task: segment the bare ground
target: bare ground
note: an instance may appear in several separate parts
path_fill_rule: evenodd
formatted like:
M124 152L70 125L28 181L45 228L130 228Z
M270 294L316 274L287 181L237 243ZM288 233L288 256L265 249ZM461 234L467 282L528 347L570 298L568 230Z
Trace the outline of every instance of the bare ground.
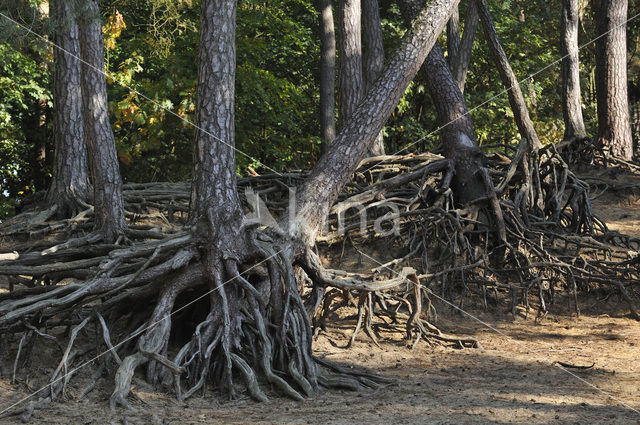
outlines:
M244 395L238 400L229 402L210 392L182 403L146 384L141 376L134 381L133 404L138 411L110 411L108 407L111 379L104 380L83 401L75 398L90 378L88 369L72 382L66 402L56 402L34 413L30 423L47 424L103 424L107 423L158 424L240 423L289 424L361 423L378 424L477 424L490 423L627 424L640 423L640 401L640 327L636 321L607 315L590 315L590 304L601 303L595 298L581 305L586 314L578 318L560 314L550 315L538 325L531 318L473 312L494 329L438 306L442 313L438 323L444 330L476 337L484 348L460 350L421 343L412 351L400 334L380 325L381 347L377 347L363 334L349 351L344 348L353 327L353 315L319 335L315 345L316 355L395 379L396 383L374 391L357 393L346 391L324 391L314 400L295 402L276 397L266 404L255 403ZM0 407L4 408L39 387L51 372L50 356L36 355L29 372L13 386L6 375L0 380ZM580 366L595 365L589 369L562 369L555 361ZM6 418L1 423L20 423L19 418Z

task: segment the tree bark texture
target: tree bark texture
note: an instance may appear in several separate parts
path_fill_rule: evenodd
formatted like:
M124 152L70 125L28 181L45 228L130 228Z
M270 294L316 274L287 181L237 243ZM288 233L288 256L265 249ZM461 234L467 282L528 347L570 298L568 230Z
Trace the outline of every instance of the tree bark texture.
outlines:
M343 128L362 98L364 90L363 82L362 59L361 32L361 0L340 0L339 4L340 12L340 32L338 52L339 52L339 88L340 92L339 105L339 120L341 128Z
M432 0L419 14L389 61L381 75L370 89L351 117L344 125L333 144L321 158L296 194L296 214L294 222L290 223L289 232L293 236L308 244L312 244L326 219L329 210L359 162L375 139L428 54L446 24L453 7L457 6L459 0Z
M449 64L452 69L455 63L458 59L460 46L460 17L459 8L455 8L447 24L447 28L446 32L447 36L447 46L448 60Z
M561 28L562 77L563 113L565 125L564 140L584 139L586 135L581 106L581 97L579 67L579 50L578 41L579 19L578 15L579 9L578 0L563 0L562 5Z
M528 109L518 81L510 65L506 54L499 41L493 20L488 7L486 0L474 0L477 6L481 23L483 27L490 51L494 59L504 86L507 90L510 103L518 129L522 137L527 140L531 151L537 151L541 146L539 139L529 115Z
M384 53L383 38L378 0L362 0L362 16L363 64L364 90L367 91L384 68ZM373 156L384 155L385 151L382 132L380 132L368 153Z
M478 171L483 167L483 155L476 141L475 130L463 96L453 76L445 58L440 44L436 42L426 59L421 69L437 112L438 123L441 127L441 141L445 156L454 163L455 173L452 185L456 202L462 205L481 197L486 196L487 191L482 176ZM399 5L404 20L408 25L424 3L424 0L400 0Z
M633 153L629 114L627 80L626 26L627 8L627 0L594 0L597 34L603 36L596 40L596 81L598 128L598 141L608 152L611 156L631 160Z
M461 92L464 93L464 89L468 70L470 62L473 44L475 39L478 23L478 15L477 6L474 1L471 1L468 6L462 38L456 60L453 65L452 69L453 75L458 85Z
M90 187L87 162L87 152L83 129L81 74L79 34L73 2L57 0L52 2L52 15L56 30L55 42L60 48L54 48L54 86L53 91L54 113L54 138L55 148L53 178L47 196L47 203L57 209L56 215L69 216L78 211L78 201L87 202L90 198Z
M234 95L236 62L235 47L235 22L236 5L235 0L207 0L202 2L201 13L197 97L193 179L190 210L190 221L194 223L204 219L215 225L218 220L225 222L241 212L237 191L236 170L234 143Z
M112 242L125 233L126 227L122 194L122 185L114 136L110 126L108 112L106 79L104 73L104 44L100 19L100 11L96 0L86 0L79 22L80 42L82 57L82 79L84 127L85 135L91 158L91 170L93 179L95 227L102 232L105 240Z
M321 134L325 147L335 139L336 132L335 125L335 76L336 46L334 20L331 0L319 0L321 61L320 64L320 116Z

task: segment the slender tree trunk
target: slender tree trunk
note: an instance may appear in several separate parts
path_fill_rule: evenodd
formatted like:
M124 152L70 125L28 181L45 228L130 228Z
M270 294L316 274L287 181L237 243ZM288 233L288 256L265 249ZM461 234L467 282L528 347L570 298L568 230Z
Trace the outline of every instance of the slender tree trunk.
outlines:
M83 130L81 75L79 34L72 2L57 0L52 2L52 16L56 29L55 43L62 49L54 48L54 85L53 90L54 112L54 133L55 153L52 182L47 195L47 203L56 209L57 216L71 216L77 212L81 202L88 202L90 198L90 187L87 163L87 153Z
M363 66L364 78L364 86L365 92L369 89L384 67L384 51L382 30L378 2L377 0L362 0L362 23L363 49L363 54L364 62ZM382 132L380 132L369 151L369 155L373 156L384 155L385 151Z
M335 73L336 45L332 4L332 0L319 0L320 22L320 40L321 52L320 75L320 122L323 145L322 151L324 152L326 148L335 138L336 133L335 124Z
M203 0L201 6L200 37L196 114L195 118L196 128L193 162L193 179L190 210L190 221L194 225L195 233L201 235L204 241L202 256L206 279L212 292L210 298L212 315L217 328L222 329L223 341L213 364L218 364L224 378L218 377L219 385L233 397L232 365L231 354L233 349L231 339L238 340L241 322L239 318L238 291L235 284L222 287L227 276L223 258L244 258L241 234L243 215L237 191L235 152L234 102L235 92L236 55L235 48L236 0Z
M522 137L526 139L529 144L530 150L536 152L541 146L539 139L529 115L528 109L518 81L510 65L506 54L499 41L493 20L490 13L486 0L474 0L477 4L479 15L489 47L490 52L493 56L503 83L508 92L509 99L516 123Z
M340 0L339 4L340 10L340 30L339 45L338 49L339 53L339 88L340 92L339 105L339 117L340 127L343 128L362 98L364 92L362 66L361 27L361 0Z
M596 18L597 35L605 34L596 41L596 80L598 127L598 140L611 156L630 160L633 154L629 115L627 80L626 30L627 0L594 0L593 4Z
M579 68L578 32L579 28L578 7L578 0L563 0L562 6L561 27L561 53L563 57L562 66L563 112L565 127L564 139L568 140L583 139L587 136L582 113Z
M368 92L351 117L344 125L333 144L321 158L296 194L296 214L293 222L289 224L289 234L309 245L313 244L318 232L325 221L330 208L355 168L375 139L428 54L443 29L453 9L457 5L459 0L433 0L420 12L382 73Z
M468 6L464 29L460 46L456 60L452 68L453 75L461 92L464 93L464 89L468 70L470 62L472 49L478 25L478 14L477 7L474 1L471 1Z
M219 226L229 223L231 228L239 228L242 212L237 192L237 182L235 156L234 95L236 65L235 46L235 17L236 5L235 0L207 0L202 3L198 75L195 143L193 160L194 164L190 211L190 222L195 223L202 221L211 225L211 231L215 233Z
M460 17L459 8L455 8L447 24L447 49L449 66L453 69L455 63L458 61L460 45Z
M100 21L100 11L96 0L86 0L80 19L80 43L83 61L82 68L83 107L85 135L91 159L94 193L95 228L102 233L106 241L112 242L125 233L126 227L122 194L122 184L115 145L115 139L111 129L108 115L106 79L104 73L104 44Z

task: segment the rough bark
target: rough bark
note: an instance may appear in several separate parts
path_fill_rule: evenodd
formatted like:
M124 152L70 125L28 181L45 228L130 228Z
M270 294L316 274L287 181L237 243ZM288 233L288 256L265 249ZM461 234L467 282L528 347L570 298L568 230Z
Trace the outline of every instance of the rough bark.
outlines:
M377 0L362 0L362 28L363 50L363 58L364 86L365 92L369 89L384 67L384 51L382 30L378 2ZM380 132L369 151L369 155L374 156L384 155L385 151L382 132Z
M339 19L340 25L338 50L339 54L339 120L341 128L344 128L356 107L362 98L364 90L363 82L362 61L361 30L361 0L340 0L339 5Z
M489 174L484 164L484 156L476 141L475 130L462 93L450 70L439 43L435 42L421 69L427 84L437 112L438 122L441 127L441 140L445 155L450 161L453 166L454 174L451 184L456 204L464 206L481 198L488 199L493 210L492 216L496 225L498 238L500 242L506 241L502 212L497 197L495 189L489 178ZM410 22L424 2L423 0L401 0L399 4L401 12L406 23Z
M439 43L436 43L424 63L422 71L425 76L430 93L437 111L438 122L441 127L441 139L445 156L454 162L455 174L452 185L456 202L462 205L479 198L487 196L488 191L485 187L483 176L480 172L484 168L482 152L477 144L474 127L468 112L464 98L458 86L451 73ZM459 137L461 133L467 137Z
M197 103L195 120L197 125L195 137L193 179L190 210L190 219L192 223L212 220L215 214L224 213L233 215L241 211L237 190L235 158L234 93L236 63L235 48L235 14L236 6L234 0L209 0L202 2L201 14L200 45L198 67Z
M561 27L561 53L563 58L562 63L562 74L563 114L565 125L564 139L568 140L583 139L587 136L582 114L579 68L579 54L578 41L579 19L578 15L579 9L578 0L563 0L562 4Z
M447 24L447 28L446 32L447 36L447 49L449 66L453 69L454 64L457 62L459 54L460 44L460 17L459 8L455 8Z
M529 115L528 109L518 81L510 65L506 54L499 41L493 20L488 7L486 0L474 0L477 6L481 23L488 43L489 49L494 59L504 86L507 90L509 100L517 126L522 137L527 140L531 151L538 151L541 146L539 139Z
M593 4L596 18L597 35L604 35L596 40L596 81L598 128L598 141L611 156L631 160L633 153L629 114L627 80L626 30L627 0L594 0Z
M289 228L290 234L308 244L312 244L325 220L332 205L353 171L377 136L410 82L418 71L445 25L454 7L458 5L458 0L433 0L420 12L381 75L367 93L363 100L346 123L330 148L321 158L296 194L296 215Z
M471 1L468 7L462 38L458 52L457 59L453 65L452 69L453 75L458 85L461 92L464 93L464 89L468 70L470 62L472 49L476 34L479 19L478 14L477 7L474 1Z
M57 216L72 216L78 211L80 203L90 200L90 187L87 163L87 153L83 129L81 74L79 33L72 2L57 0L52 2L51 14L56 28L55 42L60 48L54 49L54 85L53 92L54 114L54 134L55 152L52 183L47 194L47 204L55 209Z
M320 41L321 51L320 74L320 119L321 133L323 141L323 153L327 147L335 138L336 133L335 124L335 73L336 45L333 12L331 0L319 0L320 22Z
M125 233L126 227L122 194L122 185L114 136L110 126L108 111L106 79L104 73L104 44L101 28L99 7L96 0L86 0L80 19L80 44L82 56L82 92L84 123L84 130L91 160L94 191L94 227L100 231L107 242L112 242Z

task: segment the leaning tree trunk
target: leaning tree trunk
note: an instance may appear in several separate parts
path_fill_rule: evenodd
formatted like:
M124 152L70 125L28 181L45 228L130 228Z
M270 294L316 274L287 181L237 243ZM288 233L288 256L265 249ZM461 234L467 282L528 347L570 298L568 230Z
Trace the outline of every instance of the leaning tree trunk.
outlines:
M472 49L478 24L478 14L477 7L474 1L471 1L468 7L462 38L455 63L453 65L452 69L453 75L458 85L461 92L464 93L464 89L468 70L470 62Z
M361 0L339 0L339 21L340 25L338 50L339 54L339 120L341 128L345 126L362 97L364 89L363 84L362 61L361 32Z
M334 22L331 0L319 0L320 18L320 42L321 50L320 73L320 122L323 144L322 152L326 151L326 147L335 139L336 132L335 125L335 71L336 49Z
M52 2L51 12L56 31L55 41L59 48L54 48L54 85L53 89L54 115L54 136L55 150L52 182L47 194L47 203L52 207L55 214L61 217L68 217L76 214L83 204L90 200L90 187L87 163L87 153L83 130L80 46L78 28L75 18L74 2L56 0Z
M583 139L587 136L582 113L579 68L579 56L578 39L579 19L578 15L579 11L579 4L578 0L563 0L562 5L561 28L562 77L563 113L565 125L564 140L570 140Z
M86 0L80 21L80 43L83 61L82 68L83 107L85 135L91 157L92 172L94 189L94 226L102 235L105 241L112 242L125 233L126 227L122 194L122 185L114 136L110 126L108 114L106 78L104 72L104 44L100 20L100 11L96 0Z
M362 0L362 27L363 49L363 67L364 85L365 91L369 89L384 67L384 53L382 29L378 3L378 0ZM373 156L384 155L385 151L382 132L380 132L369 151L369 155Z
M627 0L594 0L594 9L598 36L603 35L596 40L596 81L598 128L598 138L599 142L611 156L631 160L633 153L629 114L627 83L626 25L627 7Z
M537 152L541 146L539 139L529 115L528 109L518 81L510 65L506 54L499 41L493 20L490 13L486 0L474 0L477 6L481 23L483 27L490 51L494 59L504 86L507 90L510 103L518 129L522 137L526 139L529 144L530 151Z
M441 132L441 139L445 157L449 159L453 165L454 175L451 183L456 203L463 206L482 198L488 200L497 230L498 240L502 242L506 241L506 237L502 213L495 189L492 183L487 169L484 164L484 156L476 141L475 130L463 95L453 76L442 51L440 44L436 42L426 59L421 69L427 84L436 109ZM401 0L399 4L402 15L406 23L410 23L413 16L415 16L425 0Z
M454 7L458 4L459 0L433 0L420 12L382 73L370 89L349 120L345 122L341 131L328 151L324 154L296 193L296 210L295 219L288 225L290 235L309 245L313 244L333 204L355 168L375 139L428 54L444 27Z

